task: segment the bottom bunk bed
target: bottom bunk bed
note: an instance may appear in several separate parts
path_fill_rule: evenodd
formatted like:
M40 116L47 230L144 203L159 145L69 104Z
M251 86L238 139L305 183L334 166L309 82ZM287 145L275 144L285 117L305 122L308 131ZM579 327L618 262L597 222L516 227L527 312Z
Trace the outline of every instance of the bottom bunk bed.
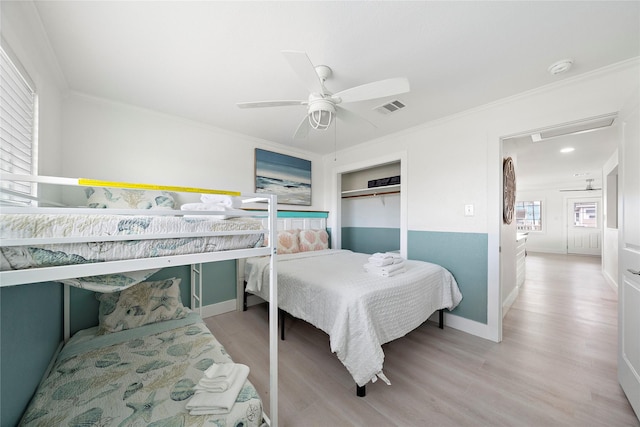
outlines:
M234 364L229 355L208 329L198 314L177 303L179 278L153 282L144 282L120 293L100 294L99 326L77 332L59 352L49 372L40 385L26 411L20 425L29 426L74 426L97 425L130 426L259 426L263 424L262 403L257 391L247 378L249 369L242 364ZM228 376L215 379L215 375L229 368L234 368Z

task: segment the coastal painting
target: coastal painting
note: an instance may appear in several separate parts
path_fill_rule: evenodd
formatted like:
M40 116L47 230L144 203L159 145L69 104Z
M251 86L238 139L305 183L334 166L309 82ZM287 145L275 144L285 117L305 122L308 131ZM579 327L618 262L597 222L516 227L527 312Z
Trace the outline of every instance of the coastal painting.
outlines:
M255 155L255 181L256 193L263 193L276 194L278 197L278 203L286 204L311 206L311 161L277 153L256 148Z

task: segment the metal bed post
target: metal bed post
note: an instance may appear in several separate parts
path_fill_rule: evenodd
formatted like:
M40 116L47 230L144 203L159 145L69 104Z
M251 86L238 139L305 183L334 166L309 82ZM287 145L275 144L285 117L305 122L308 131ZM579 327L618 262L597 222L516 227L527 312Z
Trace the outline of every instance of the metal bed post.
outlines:
M69 340L70 336L70 287L68 284L64 284L63 287L63 336L65 344Z
M277 196L272 194L269 198L268 212L269 216L269 242L271 247L270 268L270 277L269 302L269 331L270 353L270 415L271 427L277 427L278 403L278 299L277 272L276 256L277 252Z

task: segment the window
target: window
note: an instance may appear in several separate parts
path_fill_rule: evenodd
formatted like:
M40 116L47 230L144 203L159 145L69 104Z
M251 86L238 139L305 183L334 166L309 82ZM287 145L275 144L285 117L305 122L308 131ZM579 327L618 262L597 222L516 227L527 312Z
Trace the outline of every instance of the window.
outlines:
M593 228L598 228L597 219L597 202L574 202L574 227Z
M542 201L517 201L515 207L517 231L542 231Z
M1 80L0 91L0 170L5 173L28 174L36 174L36 127L37 97L33 84L18 62L12 59L13 55L3 44L0 48L0 76ZM30 203L36 191L35 183L1 182L3 190L0 196L3 203L20 204Z

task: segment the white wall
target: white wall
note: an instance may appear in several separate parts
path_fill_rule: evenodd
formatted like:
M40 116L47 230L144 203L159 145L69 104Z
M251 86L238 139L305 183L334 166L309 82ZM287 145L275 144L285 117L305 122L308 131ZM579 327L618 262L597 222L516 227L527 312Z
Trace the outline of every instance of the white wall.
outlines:
M320 156L293 149L190 121L127 105L72 93L64 101L64 118L63 175L115 181L135 182L196 187L246 192L255 192L254 155L255 147L312 160L312 207L281 205L280 209L321 209L325 183Z
M0 12L3 46L8 45L22 65L35 85L38 102L38 136L39 157L38 171L39 175L49 175L56 176L61 174L62 160L61 108L62 94L66 89L66 82L60 71L41 26L34 4L30 2L6 2L2 1Z
M499 252L501 225L501 182L502 156L499 137L605 114L619 110L635 85L639 71L637 59L586 75L571 79L441 120L432 122L349 149L324 157L328 192L325 198L325 205L336 211L339 198L335 184L335 172L381 157L386 153L402 151L406 153L408 211L407 220L409 230L421 230L478 233L486 233L488 237L488 326L474 325L468 327L472 332L499 341L501 327L499 323L501 295L499 283ZM464 217L465 204L474 204L475 217ZM547 203L560 203L562 200L552 200L547 197ZM330 219L331 227L337 227L335 218Z
M618 203L617 196L618 149L614 154L610 157L603 167L603 193L605 196L603 198L603 227L602 268L604 277L613 288L617 290L618 286L618 228L608 226L608 219L614 220L612 225L617 224L617 218L608 218L609 215L616 215ZM612 176L612 179L607 179L608 176Z

